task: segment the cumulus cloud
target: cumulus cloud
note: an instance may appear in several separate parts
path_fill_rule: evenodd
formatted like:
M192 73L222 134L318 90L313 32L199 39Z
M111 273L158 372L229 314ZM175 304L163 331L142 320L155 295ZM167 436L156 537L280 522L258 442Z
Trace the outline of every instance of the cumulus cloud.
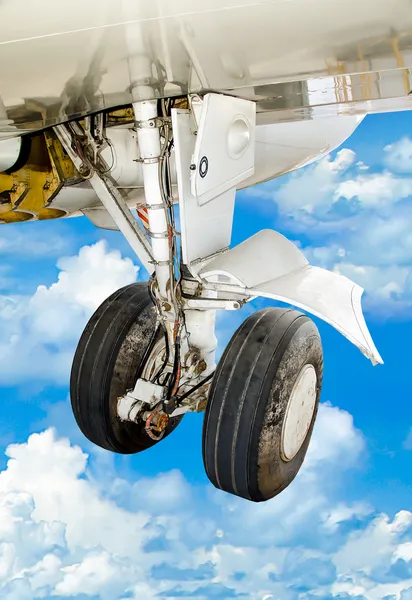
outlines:
M360 210L368 210L373 209L380 212L386 208L391 208L393 204L409 197L412 191L412 180L398 178L391 173L387 173L383 172L366 175L358 174L356 178L350 179L339 183L334 193L335 202L340 199L344 200L349 204L355 200ZM389 214L384 210L384 213Z
M408 174L412 174L412 140L405 136L393 144L387 145L384 149L384 163L393 173Z
M114 600L188 597L194 599L244 597L254 600L320 598L381 600L385 595L401 600L412 586L408 570L401 571L400 560L409 566L412 556L412 513L403 510L393 518L375 514L372 508L361 502L346 504L336 500L336 490L345 475L364 455L364 439L347 413L329 405L322 405L308 458L295 482L279 497L265 504L256 505L231 497L209 487L194 488L176 471L132 482L114 477L98 482L90 470L87 454L51 429L30 436L26 443L14 444L7 448L8 465L0 475L0 596L12 600L66 598L102 600Z
M117 289L136 280L137 268L130 259L123 259L118 251L110 251L102 240L93 246L84 246L77 255L59 259L57 266L59 270L57 281L48 287L41 284L32 296L24 296L0 295L0 358L2 365L0 376L0 384L7 385L27 381L43 381L66 382L76 344L83 328L93 312L107 296Z
M275 202L278 209L277 227L293 240L295 235L304 236L303 251L313 264L341 272L365 288L368 294L366 308L371 312L390 317L403 317L409 313L412 306L412 281L410 273L412 265L412 236L410 226L412 219L412 140L404 138L385 148L381 168L370 169L356 158L356 154L350 149L341 149L334 158L328 156L311 165L277 181L266 184L254 190L253 194Z
M399 172L386 169L378 171L372 171L360 161L356 162L356 153L346 147L337 152L335 158L329 155L306 167L298 170L283 178L252 189L249 193L274 200L279 209L283 225L300 232L310 224L317 234L331 232L335 233L338 223L352 226L359 222L359 215L366 220L366 216L392 214L394 207L410 197L412 190L412 177L400 176Z
M295 171L285 181L273 194L273 198L276 202L283 215L294 218L304 216L309 220L317 215L323 215L330 210L330 205L338 199L336 190L343 176L349 172L354 163L356 156L354 152L348 149L341 149L334 160L329 155L301 170ZM270 190L270 183L266 189Z

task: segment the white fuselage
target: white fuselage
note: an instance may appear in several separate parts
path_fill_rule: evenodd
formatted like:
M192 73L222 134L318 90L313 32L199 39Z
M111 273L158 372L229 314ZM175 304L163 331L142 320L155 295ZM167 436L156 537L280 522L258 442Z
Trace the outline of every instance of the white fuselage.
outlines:
M153 95L177 95L207 91L223 91L257 100L260 119L268 121L309 119L319 115L392 110L409 107L410 78L409 69L412 65L412 6L410 0L76 0L56 3L52 0L3 0L0 4L0 95L8 116L25 132L78 116L85 112L127 104L133 100L131 92L139 86L151 87ZM10 123L0 115L0 135L10 132Z
M10 139L84 115L148 98L177 96L216 91L257 101L256 162L255 174L243 185L251 185L297 168L325 154L342 143L367 113L411 109L412 25L412 5L410 0L76 0L56 4L53 0L2 0L0 4L0 171L12 164L16 146ZM135 188L133 202L139 201L141 175L133 162L135 150L129 134L115 132L118 164L123 163L117 178L119 186ZM52 202L69 213L93 202L93 193L79 190L77 195L65 192Z

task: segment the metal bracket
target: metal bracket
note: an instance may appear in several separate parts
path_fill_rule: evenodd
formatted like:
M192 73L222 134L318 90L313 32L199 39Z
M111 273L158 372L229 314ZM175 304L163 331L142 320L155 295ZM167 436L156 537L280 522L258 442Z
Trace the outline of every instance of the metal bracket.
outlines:
M160 157L142 158L134 159L133 163L134 162L135 162L143 164L156 164L162 161L163 159L163 157L162 157L158 156Z
M210 298L186 298L182 297L183 308L187 310L189 309L194 310L238 310L242 307L243 303L237 300L216 299Z
M143 208L147 210L147 209L154 210L164 210L165 207L163 203L161 204L152 204L154 205L146 204L140 205L137 207L138 209Z
M124 421L135 421L144 404L147 409L152 408L164 399L165 387L157 385L143 379L138 379L134 389L128 392L125 396L118 398L117 409L117 413L120 419Z
M140 121L136 121L135 123L136 129L147 129L160 128L164 126L165 124L169 124L171 123L171 119L167 117L156 117L151 119Z
M149 231L148 230L147 235L152 239L167 239L169 238L169 234L167 231L165 232L154 233Z
M172 263L171 262L170 260L166 261L159 261L153 260L149 263L155 266L168 266Z

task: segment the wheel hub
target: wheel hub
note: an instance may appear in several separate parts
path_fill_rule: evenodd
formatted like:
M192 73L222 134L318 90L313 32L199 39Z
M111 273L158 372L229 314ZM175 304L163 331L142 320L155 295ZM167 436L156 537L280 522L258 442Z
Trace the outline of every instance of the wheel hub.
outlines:
M301 370L291 392L282 429L281 442L281 451L282 459L289 462L296 456L305 440L312 420L316 404L317 389L316 391L317 378L315 368L311 365L307 364Z

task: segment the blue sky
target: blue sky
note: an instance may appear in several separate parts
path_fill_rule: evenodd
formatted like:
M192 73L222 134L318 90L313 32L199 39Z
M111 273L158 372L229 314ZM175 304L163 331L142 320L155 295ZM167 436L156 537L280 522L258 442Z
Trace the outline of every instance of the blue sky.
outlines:
M75 345L90 314L113 290L144 275L120 234L98 230L85 219L1 227L0 232L0 570L0 597L6 600L60 599L91 600L120 600L144 598L250 598L254 600L412 599L412 442L410 344L412 333L412 142L407 136L412 129L410 112L367 117L350 139L329 157L295 173L238 194L232 243L236 244L263 228L275 228L299 244L313 264L336 269L366 288L364 303L368 324L386 364L374 368L353 346L328 326L318 321L326 356L322 405L308 456L300 475L282 495L261 506L227 496L208 485L201 462L201 415L187 415L175 433L152 450L134 457L115 456L91 446L78 431L68 404L68 378ZM218 321L220 350L251 309L249 305L242 314L227 314ZM261 300L254 302L254 310L267 302Z

